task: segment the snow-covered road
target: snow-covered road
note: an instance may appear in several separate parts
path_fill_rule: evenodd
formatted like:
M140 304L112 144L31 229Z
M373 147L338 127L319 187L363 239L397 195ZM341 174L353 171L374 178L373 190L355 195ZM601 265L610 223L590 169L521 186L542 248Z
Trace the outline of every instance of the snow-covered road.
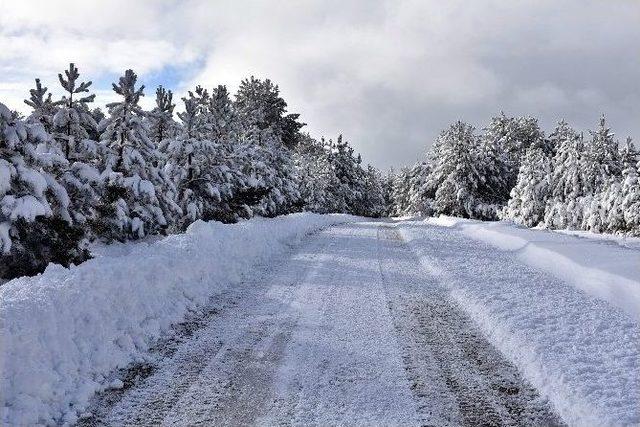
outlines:
M562 424L549 405L520 375L518 370L484 338L470 318L450 299L448 289L432 274L426 274L412 249L402 239L395 222L360 222L330 227L305 239L300 246L271 266L256 272L254 277L215 296L201 316L184 323L182 332L158 346L156 363L135 365L125 375L125 388L105 392L94 401L91 415L80 423L87 425L521 425L549 425ZM485 257L487 264L504 262L498 257L489 257L481 247L474 253L468 248L459 255ZM514 263L511 269L526 268Z

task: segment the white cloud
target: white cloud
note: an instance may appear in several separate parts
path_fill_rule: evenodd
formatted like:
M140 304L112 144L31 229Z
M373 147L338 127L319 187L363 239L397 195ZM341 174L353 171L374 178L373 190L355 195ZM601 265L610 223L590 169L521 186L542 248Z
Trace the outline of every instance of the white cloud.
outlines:
M518 102L524 105L543 111L546 109L558 109L563 107L569 105L570 101L567 95L563 90L552 84L548 83L544 83L533 87L522 88L517 90L515 95Z

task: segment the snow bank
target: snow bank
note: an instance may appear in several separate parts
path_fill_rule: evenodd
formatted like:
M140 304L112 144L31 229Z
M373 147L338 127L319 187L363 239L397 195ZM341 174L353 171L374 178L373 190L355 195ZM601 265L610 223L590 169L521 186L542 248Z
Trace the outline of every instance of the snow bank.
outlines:
M547 272L592 295L617 306L636 318L640 320L640 250L634 247L637 242L633 239L608 235L606 239L590 233L586 234L573 235L545 230L521 228L509 222L489 222L473 221L449 217L441 217L424 220L429 224L449 227L459 229L467 236L484 242L504 251L515 252L520 260L529 265Z
M522 248L534 240L527 234L505 232L514 227L507 224L498 225L439 218L438 224L448 223L447 228L429 226L422 222L400 224L399 230L417 256L426 274L432 275L448 289L451 299L465 310L486 336L552 404L568 425L603 426L640 425L640 328L636 318L611 304L610 300L621 302L612 294L608 299L596 298L546 272L521 262ZM545 257L536 257L543 270L557 272L550 266L553 261L560 265L570 262L582 251L593 251L604 259L593 259L593 264L612 265L615 256L605 256L606 249L616 253L620 248L613 244L605 244L543 231L530 231L546 236L540 250L547 251ZM585 275L579 267L572 274ZM483 241L468 240L469 234ZM598 249L591 249L591 245L603 245ZM578 279L568 277L574 285ZM555 240L565 241L564 247ZM496 245L506 251L495 250Z
M200 221L191 225L185 234L169 236L157 242L133 244L69 269L52 265L42 274L36 277L16 279L0 286L0 401L2 425L20 425L73 423L85 408L91 395L102 388L109 373L134 361L143 359L150 344L174 323L180 321L188 311L206 302L209 297L229 285L239 281L257 265L268 260L307 233L335 223L350 221L353 217L337 215L296 214L274 219L256 219L232 225Z

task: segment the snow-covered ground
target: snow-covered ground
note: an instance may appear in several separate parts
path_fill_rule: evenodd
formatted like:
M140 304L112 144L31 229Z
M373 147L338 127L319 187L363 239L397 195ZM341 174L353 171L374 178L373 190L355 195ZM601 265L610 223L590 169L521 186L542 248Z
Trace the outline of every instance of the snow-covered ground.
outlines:
M566 422L572 425L636 425L640 423L640 328L638 322L638 293L640 289L640 252L609 243L540 230L521 229L508 223L487 223L442 217L424 221L404 222L398 225L402 235L419 257L425 272L434 276L449 289L449 296L463 308L495 346L523 371L525 377L552 403Z
M115 369L144 358L149 345L158 337L217 292L251 274L254 267L283 251L306 234L325 226L354 219L343 215L296 214L274 219L255 219L232 225L198 222L191 225L185 234L169 236L157 242L116 245L109 250L102 249L97 258L70 269L52 265L41 275L16 279L0 286L0 404L3 425L31 425L37 423L73 422L86 406L90 395L108 385L105 377Z
M230 288L214 300L210 307L216 314L202 328L176 348L172 356L161 358L148 378L127 389L108 392L89 408L92 415L82 425L150 424L155 425L349 425L360 426L385 425L556 425L560 422L547 403L490 344L462 311L446 298L446 289L431 277L426 277L413 253L389 223L364 221L331 227L306 238L294 252L272 262L270 269Z
M558 232L520 227L508 222L483 222L450 217L427 218L424 223L452 228L460 231L468 237L485 242L502 251L514 253L519 260L531 266L547 272L594 296L619 307L640 320L640 239L621 236L604 235L582 232Z
M72 269L53 267L40 276L15 280L0 287L1 391L3 425L72 423L82 414L87 425L119 425L138 422L166 425L202 424L383 425L640 425L640 333L636 303L638 251L633 246L539 230L521 229L507 223L485 223L444 217L430 220L368 221L351 217L304 214L237 224L196 223L184 234L150 242L94 248L97 258ZM187 316L198 318L197 326L159 352L149 348ZM123 386L122 369L149 365L148 374Z

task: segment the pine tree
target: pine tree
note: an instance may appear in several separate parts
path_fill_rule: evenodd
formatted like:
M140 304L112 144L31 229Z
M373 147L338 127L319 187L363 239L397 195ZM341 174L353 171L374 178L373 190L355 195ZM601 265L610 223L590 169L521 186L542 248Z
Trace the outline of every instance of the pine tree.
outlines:
M65 265L80 262L87 258L88 254L82 247L84 235L82 229L73 225L68 212L69 198L64 188L50 171L51 163L47 153L41 153L35 147L50 137L40 122L26 123L15 117L5 105L0 104L0 278L10 278L42 271L50 261Z
M622 181L618 178L613 178L607 187L603 199L605 207L606 218L602 219L606 226L603 231L614 233L624 232L626 227L624 216L624 210L622 204L624 197L623 188L623 184L627 174L623 171Z
M382 194L385 206L384 216L389 217L393 215L395 208L395 203L393 197L393 185L395 177L395 173L393 168L390 168L387 172L382 178L381 186Z
M139 238L162 231L169 225L165 217L158 194L166 194L164 190L170 183L164 182L154 166L158 159L158 153L153 142L149 139L145 119L145 113L138 104L143 95L144 85L136 89L137 75L131 70L126 70L125 75L112 85L115 93L123 97L121 101L107 104L109 115L100 123L101 141L110 149L104 161L102 176L102 200L93 219L93 228L97 235L107 239L125 240L131 238ZM171 197L167 197L167 210L173 207Z
M530 227L538 225L544 218L546 204L550 194L550 182L552 171L551 160L540 146L531 146L526 152L521 164L516 185L512 190L510 194L511 197L504 211L503 217L512 220L517 223Z
M91 133L95 134L96 124L88 110L87 104L93 101L94 95L73 97L75 95L87 92L91 82L77 84L79 73L73 63L65 73L66 78L59 74L59 79L67 94L60 101L51 101L51 94L47 94L47 88L41 85L39 79L36 79L36 88L30 91L30 98L24 102L34 108L29 120L35 120L43 125L47 134L53 133L53 137L43 138L36 149L41 153L46 153L49 160L49 170L65 188L70 200L68 211L73 222L81 226L85 224L86 219L97 199L95 176L99 175L93 164L94 159L101 154L100 146L94 141L90 139Z
M369 164L367 167L364 184L364 200L362 214L365 216L377 218L384 215L385 207L385 201L382 192L382 177L379 171Z
M432 169L429 163L422 161L414 164L409 173L409 213L424 216L429 216L433 214L433 198L428 197L426 193L426 183Z
M240 192L234 194L234 204L238 206L246 206L250 208L250 215L258 215L270 217L297 211L302 208L297 174L293 158L293 153L275 141L267 139L258 132L253 134L256 139L245 139L233 149L238 162L239 169L243 176L243 185Z
M304 210L320 213L327 213L332 212L332 207L328 190L330 183L335 176L329 160L329 152L324 143L316 141L307 134L302 136L299 143L295 148L294 161L296 166L300 192Z
M94 115L87 106L95 100L95 95L91 94L86 96L82 95L88 92L92 82L78 82L79 71L72 62L66 71L58 74L58 80L66 93L59 102L60 107L55 114L53 121L55 138L71 163L70 168L62 173L60 179L69 194L71 200L70 213L75 222L84 226L89 218L95 213L95 207L99 199L99 173L96 167L99 158L105 155L104 147L97 143L95 139L98 135L97 126Z
M257 195L262 194L258 202L250 207L253 213L265 216L272 216L300 209L302 204L300 196L292 150L295 144L291 141L282 140L285 133L284 114L286 110L286 103L279 95L279 88L269 80L261 81L251 77L251 79L242 81L236 97L234 107L241 125L238 131L239 146L234 150L242 160L242 172L245 176L246 188L243 192L247 199L254 199Z
M209 126L209 140L222 144L229 144L235 139L237 139L237 123L236 116L230 96L226 86L220 85L213 89L209 98L207 107Z
M640 170L640 161L635 165L630 165L623 171L623 181L621 191L621 198L620 207L623 213L624 225L622 231L636 236L640 236L640 180L638 171Z
M621 163L623 167L621 183L615 193L611 195L611 203L612 207L609 214L610 231L626 233L634 235L640 235L640 181L638 178L638 171L640 168L640 157L637 150L633 144L631 138L627 138L620 152Z
M102 142L112 149L111 155L106 164L117 172L123 172L140 175L142 177L146 177L147 160L152 158L156 155L155 146L149 137L145 121L146 114L139 105L140 98L144 95L144 84L136 90L137 75L131 70L126 70L125 75L119 78L119 82L112 85L114 92L123 97L122 101L111 103L107 105L109 115L100 124Z
M458 121L439 135L438 148L439 156L434 165L428 180L430 182L441 182L435 194L434 207L437 213L442 214L465 217L475 217L478 210L476 205L479 201L478 194L478 189L480 182L480 175L477 169L474 157L475 149L478 143L472 126Z
M332 211L351 213L357 215L363 215L367 208L363 206L366 198L364 185L366 173L361 164L362 162L360 156L356 156L354 150L340 134L336 141L329 140L327 147L329 151L328 159L333 175L330 179L328 189L329 197L333 201Z
M259 131L269 130L270 135L288 148L292 148L296 145L300 129L305 125L298 122L299 114L285 114L287 110L287 103L280 97L279 88L268 79L262 81L252 76L250 78L242 80L236 96L235 106L237 111L246 127L251 128L255 127Z
M483 200L487 203L505 204L509 198L511 189L515 186L521 159L527 149L533 145L544 145L544 136L540 130L536 119L529 117L522 117L516 118L508 117L502 112L500 116L494 117L486 129L479 148L477 158L478 165L477 170L481 177L479 192Z
M172 102L173 94L171 90L167 90L163 86L159 86L156 91L156 105L152 111L148 114L149 128L149 138L159 147L164 140L175 136L176 130L176 124L173 119L173 115L175 104Z
M622 168L618 144L613 134L606 124L606 120L603 114L600 120L598 131L591 131L591 141L585 147L585 152L582 161L581 169L583 174L584 190L586 195L593 195L602 190L608 181L612 178L621 176Z
M225 208L224 201L230 198L233 193L233 180L236 176L233 171L222 162L221 146L203 137L204 125L207 121L203 98L207 99L203 90L197 89L196 93L190 92L188 97L183 99L185 110L177 114L182 122L182 130L176 139L171 141L167 149L168 157L168 168L173 181L178 189L177 195L178 203L183 213L178 222L178 228L183 230L190 224L199 219L209 220L214 219L232 221L236 219L233 212L229 212L229 208Z
M67 158L70 159L76 158L79 153L81 159L85 159L84 151L89 151L95 153L95 145L88 143L89 147L84 146L86 140L89 136L88 129L95 129L97 125L89 111L88 104L93 102L95 98L95 93L84 97L81 94L88 92L92 82L78 82L79 74L77 67L71 62L68 70L65 70L64 75L58 74L60 84L67 93L60 102L60 107L54 117L53 122L55 129L55 138L59 140Z
M63 104L65 101L52 101L52 93L48 93L48 88L41 85L40 80L41 79L35 78L36 85L35 89L30 89L30 96L28 100L24 100L25 103L34 109L29 118L42 124L46 132L51 133L53 129L53 119L57 111L59 105Z
M584 198L584 216L582 224L582 229L597 233L609 232L614 233L622 231L625 227L624 214L622 203L623 196L620 178L613 176L602 187L597 193Z
M410 188L410 169L404 166L394 177L392 185L392 192L393 208L391 214L393 216L402 216L408 213L410 206L409 190Z
M550 136L558 148L553 160L553 172L551 178L551 195L545 210L545 225L550 228L557 229L571 228L576 229L581 226L583 218L582 200L585 194L585 187L581 170L584 147L584 142L582 136L577 134L565 121L560 121Z

